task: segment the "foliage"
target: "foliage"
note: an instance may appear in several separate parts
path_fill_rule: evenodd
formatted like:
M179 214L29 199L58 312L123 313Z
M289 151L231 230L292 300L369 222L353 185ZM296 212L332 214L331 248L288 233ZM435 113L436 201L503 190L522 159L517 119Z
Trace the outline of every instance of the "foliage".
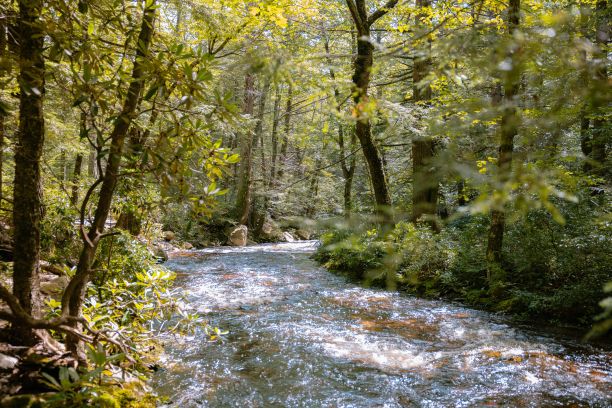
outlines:
M383 258L385 254L384 243L375 239L376 235L375 230L367 231L360 235L356 236L345 230L338 230L340 231L328 232L321 236L321 244L314 258L321 262L330 270L346 272L355 277L361 279L365 277L366 272L378 269L383 266Z
M89 287L83 314L92 327L97 330L112 333L114 337L127 343L138 359L142 353L146 360L148 350L154 342L154 338L159 331L181 334L191 333L199 329L206 331L213 331L199 315L189 308L184 300L185 293L172 287L176 274L157 264L155 258L143 244L126 235L119 235L115 243L109 239L105 244L112 255L97 269L97 276ZM51 309L50 315L59 313L60 303L52 299L47 302ZM114 344L106 344L107 350L114 352L119 352ZM105 256L105 249L101 249L101 254ZM142 370L142 364L135 367Z
M493 299L487 294L485 249L482 238L488 227L487 218L482 216L465 216L454 219L441 233L434 233L428 226L399 222L389 237L373 237L366 234L354 235L345 230L331 231L325 234L315 258L331 269L347 273L359 279L366 276L368 270L391 265L385 258L398 258L392 262L397 272L399 283L409 290L431 297L447 296L459 298L474 305L511 313L530 319L541 319L589 326L598 312L598 301L603 297L602 288L609 278L609 266L612 261L612 242L609 222L592 217L594 209L589 201L578 204L558 203L562 215L566 221L563 225L557 223L549 213L543 210L532 210L523 217L518 212L514 222L508 226L503 267L509 272L503 299ZM600 327L605 327L608 310L602 314ZM392 251L386 252L380 248L389 248L390 242ZM601 306L606 307L609 301L604 301Z

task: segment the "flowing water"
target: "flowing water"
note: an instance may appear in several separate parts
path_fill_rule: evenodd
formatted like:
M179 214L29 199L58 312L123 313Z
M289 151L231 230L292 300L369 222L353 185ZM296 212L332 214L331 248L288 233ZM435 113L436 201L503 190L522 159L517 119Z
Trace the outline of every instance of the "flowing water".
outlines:
M169 262L167 266L180 274L177 284L189 291L189 301L215 325L229 331L223 342L208 342L204 335L185 338L167 338L166 353L152 385L158 393L169 397L169 406L185 408L192 407L467 407L490 406L519 407L612 407L612 353L547 336L546 332L512 327L501 317L440 301L425 300L397 293L360 287L319 267L309 258L316 242L301 242L240 248L222 248L197 251Z

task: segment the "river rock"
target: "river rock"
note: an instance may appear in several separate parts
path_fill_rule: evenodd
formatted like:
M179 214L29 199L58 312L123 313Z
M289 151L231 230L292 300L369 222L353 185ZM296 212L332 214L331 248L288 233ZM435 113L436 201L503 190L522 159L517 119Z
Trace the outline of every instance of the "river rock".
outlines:
M152 248L152 254L161 261L164 262L168 260L169 258L167 251L160 245L157 245Z
M295 233L299 239L304 240L309 240L311 236L311 232L304 229L298 229Z
M163 233L163 237L165 241L169 242L173 241L176 237L176 234L172 231L164 231Z
M57 295L63 293L68 284L69 280L67 276L58 276L46 281L40 283L40 289L43 294L50 295Z
M229 236L229 241L230 245L235 246L246 246L247 242L248 228L244 225L239 225L231 229Z
M261 229L260 236L259 238L263 239L264 241L273 242L277 241L282 240L283 235L282 231L278 225L273 220L269 219L264 222L264 223Z
M183 246L184 249L189 250L193 249L194 247L191 243L187 242L185 242Z
M284 242L295 242L295 239L292 234L286 231L284 231L282 236Z
M0 369L7 370L12 370L17 364L18 363L18 359L14 357L3 354L0 353Z

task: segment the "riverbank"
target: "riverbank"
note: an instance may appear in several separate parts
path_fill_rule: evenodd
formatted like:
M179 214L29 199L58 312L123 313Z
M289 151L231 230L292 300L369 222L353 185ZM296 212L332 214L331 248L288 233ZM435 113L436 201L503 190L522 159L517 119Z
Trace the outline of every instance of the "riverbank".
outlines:
M610 279L607 260L612 257L610 248L606 248L602 241L595 238L584 242L582 248L558 250L552 246L563 246L563 241L572 238L566 229L558 242L526 243L521 235L521 226L513 226L508 232L514 236L515 241L508 242L511 251L506 256L504 282L496 286L494 292L488 288L484 241L480 238L488 226L480 218L475 217L462 224L449 226L439 233L432 232L429 228L401 222L383 239L374 229L356 233L346 230L334 230L323 235L321 245L313 257L328 269L369 285L388 287L429 299L446 299L459 302L474 308L509 315L518 323L545 324L550 327L561 326L576 337L588 337L593 342L598 333L593 329L596 317L603 312L598 303L606 297L603 288Z

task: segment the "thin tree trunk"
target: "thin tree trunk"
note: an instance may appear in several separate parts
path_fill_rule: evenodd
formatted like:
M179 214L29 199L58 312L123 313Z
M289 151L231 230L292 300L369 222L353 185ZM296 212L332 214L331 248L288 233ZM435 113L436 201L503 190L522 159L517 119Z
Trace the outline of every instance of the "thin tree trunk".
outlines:
M271 155L270 180L269 186L273 188L276 184L277 169L278 149L278 129L280 113L281 96L280 87L276 85L274 106L272 127L271 138Z
M81 176L81 172L83 159L83 156L80 152L76 157L72 180L71 204L74 206L77 206L79 201L79 189Z
M263 128L261 129L259 138L260 158L261 182L263 197L259 197L264 201L261 207L261 212L258 214L255 213L253 224L254 224L254 232L255 236L259 236L261 233L266 219L269 202L269 196L270 192L268 188L272 185L272 181L271 176L268 170L265 149L265 144ZM277 104L275 100L275 109L277 108ZM263 123L263 114L261 119Z
M609 130L607 125L607 121L603 111L610 101L607 65L608 61L606 51L609 40L609 32L608 9L607 0L598 0L596 4L596 10L597 26L595 42L598 46L598 50L595 56L597 63L595 70L595 81L596 89L594 97L593 106L596 116L593 121L591 144L591 155L593 166L593 172L598 175L603 176L609 171L606 167L607 146L610 140Z
M76 157L75 162L72 179L71 204L76 207L79 201L79 190L81 178L83 161L83 155L79 152ZM84 111L81 114L80 137L86 137L87 131L87 115Z
M288 148L289 140L289 136L291 131L292 103L293 90L292 83L289 83L288 87L287 98L284 121L284 131L282 140L281 144L279 166L277 179L280 181L283 177L286 165Z
M19 128L15 149L14 203L13 210L14 238L13 291L23 309L34 318L39 317L40 311L39 286L40 226L43 210L40 165L44 142L45 123L43 112L43 99L45 90L44 36L43 28L40 19L43 4L42 0L20 0L19 5L19 14L18 27L20 43L19 54L19 75L20 97ZM21 327L14 327L16 338L25 344L35 342L34 331Z
M102 182L92 225L83 238L84 244L77 267L75 275L71 280L62 297L62 312L68 311L70 316L81 316L83 303L86 291L86 286L91 278L91 267L94 261L99 242L102 237L111 207L114 191L116 186L123 153L123 147L132 122L136 114L136 109L145 81L145 71L144 67L152 40L156 13L156 1L143 2L145 7L137 45L136 56L133 67L132 78L121 113L116 120L110 137L111 143L105 171ZM70 350L75 353L79 353L79 339L74 336L68 336L67 344ZM85 217L82 212L81 217Z
M3 189L4 183L3 184L4 167L3 169L4 159L5 131L5 115L2 113L0 113L0 207L2 206L2 202L4 198L3 193Z
M66 149L62 149L60 153L60 159L59 159L61 171L61 185L63 189L65 189L68 178L67 153L66 155Z
M424 216L432 227L437 230L437 224L434 219L436 215L439 185L435 168L433 162L435 151L435 145L430 136L413 140L412 145L413 176L412 213L411 221L416 222ZM413 100L417 103L427 103L432 97L432 90L429 84L424 84L423 81L430 72L432 63L430 58L431 44L428 40L427 45L417 52L414 60L413 71ZM424 8L430 6L432 0L416 0L416 8ZM416 17L416 26L422 26L423 15L419 13Z
M90 149L88 157L87 166L88 176L91 178L98 178L97 169L97 154L96 150L92 147L90 145Z
M506 75L504 79L504 104L500 128L500 140L498 164L499 181L502 187L510 178L512 170L514 139L517 134L520 119L517 114L516 101L520 83L520 71L517 67L516 54L515 50L510 56L513 61L512 68ZM488 236L487 255L487 279L491 288L495 290L497 286L505 280L504 272L501 263L503 242L505 226L505 212L501 209L496 209L491 212L491 223ZM507 30L510 35L519 28L520 18L520 0L509 0Z
M466 205L468 201L466 195L465 184L465 180L462 178L457 181L456 185L457 193L457 205L461 207Z
M344 202L344 214L345 218L350 218L352 207L352 189L353 177L356 165L356 157L353 153L347 166L347 155L344 138L344 128L340 116L340 93L338 88L335 83L336 79L335 71L332 67L332 61L330 55L329 38L324 28L323 29L325 51L327 56L327 62L329 65L329 73L330 77L333 82L334 94L334 99L336 106L336 110L338 114L337 124L338 128L338 138L337 140L340 152L340 164L344 181L344 192L343 196ZM353 151L356 143L356 134L352 131L351 140L351 151Z
M321 154L317 152L314 167L314 172L311 177L309 188L309 199L306 208L306 216L312 219L315 215L317 207L317 198L319 190L319 174L322 161ZM322 149L325 150L325 147Z
M3 196L3 169L4 159L5 131L5 120L6 112L0 110L0 207L2 206ZM7 28L8 24L7 22L8 16L5 16L5 18L0 18L0 60L4 60L6 54L7 48Z
M582 106L579 114L580 134L580 140L581 150L586 159L583 168L585 172L589 172L591 168L590 158L592 149L591 144L591 134L590 129L591 121L587 112L590 102L585 100ZM579 52L582 67L580 75L583 88L588 90L590 87L589 68L589 63L586 49ZM587 7L583 4L580 9L580 30L582 35L585 39L589 37L588 30Z
M250 132L244 132L240 138L240 163L238 169L238 184L237 189L235 210L236 218L241 224L247 224L250 202L249 192L250 190L248 183L250 176L252 145L252 137ZM254 111L255 93L255 77L252 73L248 72L245 77L243 113L252 117Z

